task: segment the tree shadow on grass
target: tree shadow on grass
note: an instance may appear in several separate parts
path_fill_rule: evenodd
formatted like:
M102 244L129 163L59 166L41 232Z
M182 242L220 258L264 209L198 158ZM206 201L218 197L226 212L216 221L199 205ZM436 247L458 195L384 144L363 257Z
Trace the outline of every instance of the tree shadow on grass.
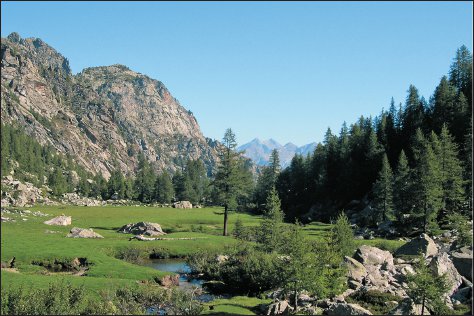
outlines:
M224 215L224 212L214 211L213 213L216 215Z
M120 229L122 227L106 227L97 226L93 227L89 227L93 229L106 230L116 231Z

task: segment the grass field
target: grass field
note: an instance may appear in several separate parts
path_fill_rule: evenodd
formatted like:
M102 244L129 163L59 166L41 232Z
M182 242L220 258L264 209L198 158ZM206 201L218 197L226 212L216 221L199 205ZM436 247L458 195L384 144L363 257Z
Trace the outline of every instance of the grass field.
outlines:
M65 279L74 284L83 285L92 293L122 285L138 286L138 281L153 281L170 273L116 259L115 254L121 250L131 248L137 249L145 254L153 252L173 257L184 257L198 251L223 249L227 246L241 242L231 237L221 236L223 224L223 212L221 208L183 209L125 206L85 207L69 206L37 206L28 209L32 211L39 211L51 215L45 217L25 216L7 214L9 218L15 218L17 222L1 222L1 260L7 262L16 257L15 265L20 273L1 270L2 287L18 286L37 287L46 287L52 280ZM159 223L170 238L189 237L200 237L194 240L128 241L131 235L115 232L118 228L126 224L144 221ZM48 275L43 267L31 263L35 261L70 261L75 257L86 258L90 264L86 277L80 277L57 273ZM235 297L228 300L219 300L212 302L213 310L205 309L205 313L216 313L221 312L243 314L253 314L255 307L267 301L255 298ZM72 227L91 228L105 238L102 239L86 239L64 238ZM329 224L313 223L304 227L305 232L311 240L320 240L330 228ZM229 216L229 230L232 231L235 220L239 217L245 226L254 226L259 224L261 217L242 213L234 213ZM47 226L44 221L62 214L72 216L72 226ZM380 240L363 240L356 242L375 245L388 243L390 247L399 247L403 242Z

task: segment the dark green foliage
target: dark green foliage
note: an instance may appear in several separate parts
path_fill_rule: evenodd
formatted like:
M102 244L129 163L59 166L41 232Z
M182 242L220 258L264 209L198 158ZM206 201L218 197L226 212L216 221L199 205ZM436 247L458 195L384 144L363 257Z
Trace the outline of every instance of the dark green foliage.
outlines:
M340 254L341 258L344 256L351 256L354 252L355 248L354 239L354 234L347 217L345 213L341 212L335 221L331 229L328 240L328 244L338 253Z
M223 140L223 146L220 147L219 151L220 161L216 175L213 183L215 191L214 197L216 202L224 207L224 226L223 235L226 236L228 234L227 229L228 211L232 209L237 209L239 202L243 197L247 198L248 193L248 189L253 187L250 173L244 164L244 161L239 153L235 151L237 145L233 131L230 128L226 130Z
M133 315L145 314L147 308L152 307L165 306L167 314L188 315L195 315L201 313L202 305L196 300L193 292L185 292L179 289L173 289L169 290L155 287L149 287L145 288L137 287L132 288L124 287L113 290L107 289L100 292L100 297L87 295L84 286L77 287L64 280L50 284L47 289L38 289L32 290L20 287L8 289L2 288L1 303L1 315L8 315Z
M107 185L108 191L108 198L115 197L118 199L124 199L125 197L126 188L125 179L119 168L116 168L116 169L112 171L111 176L108 181Z
M277 179L280 172L280 163L278 151L274 149L271 154L269 164L267 167L263 167L263 169L257 181L254 194L254 199L258 209L261 211L265 208L265 203L268 195L272 189L276 184Z
M138 169L136 175L134 186L134 190L136 195L136 198L140 201L145 203L149 203L153 201L154 197L154 193L155 175L149 162L147 161L142 153L138 157Z
M443 295L446 293L450 286L446 273L441 276L437 276L434 274L426 263L423 255L420 255L418 259L419 260L415 266L415 274L411 274L407 275L408 290L407 291L408 296L417 304L422 304L422 309L421 313L422 315L427 304L431 305L435 313L442 314L445 310L446 305L443 299Z
M448 216L447 220L448 222L448 227L457 231L457 235L456 244L459 247L468 246L472 245L473 238L471 232L472 226L468 223L469 220L467 216L462 215L458 213L453 213Z
M175 195L172 181L170 176L166 171L161 174L162 175L157 176L155 184L155 197L158 202L163 203L171 203Z
M183 172L177 172L173 178L174 188L177 200L187 200L194 204L204 203L209 195L209 182L204 164L199 160L188 160L185 168Z
M450 68L449 77L450 82L461 92L466 96L468 105L472 103L472 57L471 53L464 44L456 51L456 55ZM469 118L472 114L472 108L469 113Z
M381 221L385 221L387 217L392 210L393 205L392 202L392 187L393 177L389 162L386 154L385 154L382 161L382 169L380 170L378 178L373 187L374 201L374 209L375 213L373 218L375 223L379 223Z
M375 290L370 290L368 291L358 291L351 295L346 298L348 303L353 303L358 304L365 308L369 310L376 315L387 315L390 310L397 306L387 304L387 302L393 301L394 302L401 302L401 297L388 293L382 292Z
M281 207L280 200L274 186L269 193L265 204L266 208L264 215L264 220L261 222L259 232L257 238L258 243L259 241L259 248L266 252L278 251L281 247L283 242L283 235L284 231L283 224L283 212L281 211Z

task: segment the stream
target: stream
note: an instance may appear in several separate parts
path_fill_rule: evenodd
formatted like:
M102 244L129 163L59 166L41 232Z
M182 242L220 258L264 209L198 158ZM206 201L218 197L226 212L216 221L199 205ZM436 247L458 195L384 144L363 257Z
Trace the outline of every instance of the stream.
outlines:
M191 268L186 264L185 259L179 258L174 259L151 259L147 261L144 265L162 271L178 273L179 275L179 288L185 290L193 290L197 288L202 290L199 295L196 296L196 300L203 302L209 302L215 299L229 297L229 295L215 295L210 293L203 289L203 285L205 280L197 278L190 278L189 275L191 272Z

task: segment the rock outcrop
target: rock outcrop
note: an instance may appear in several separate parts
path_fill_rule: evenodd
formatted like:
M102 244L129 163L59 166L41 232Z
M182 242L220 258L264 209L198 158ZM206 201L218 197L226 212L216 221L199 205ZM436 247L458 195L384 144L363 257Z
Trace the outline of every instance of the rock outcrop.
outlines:
M357 304L340 303L336 303L329 307L329 308L326 312L327 315L373 315L370 311L364 308Z
M357 250L353 258L364 264L368 264L375 265L382 264L386 263L393 266L393 256L389 251L385 251L375 247L370 246L362 245Z
M174 208L187 209L192 209L193 207L192 203L188 201L180 201L173 203L173 205Z
M415 256L421 252L425 257L434 256L438 253L438 248L435 242L427 234L423 234L402 246L396 251L395 255L398 256L408 255Z
M71 225L72 221L72 217L70 216L61 215L50 220L44 222L44 224L50 225L65 226Z
M70 232L66 237L71 238L104 238L104 237L97 233L95 233L92 229L88 229L75 227L71 229Z
M462 247L459 251L452 253L452 260L455 267L460 274L471 281L472 281L472 277L473 257L472 248L464 247Z
M137 235L158 236L167 234L162 230L162 229L160 225L156 223L144 222L140 222L136 223L131 223L123 226L117 231L123 233L127 233Z
M183 161L190 159L201 159L210 172L217 159L216 147L218 143L204 137L194 116L179 103L162 83L147 76L133 71L121 65L88 68L76 75L72 74L68 60L53 48L38 38L22 38L15 32L1 39L1 122L15 123L23 127L26 133L38 140L42 145L51 145L60 153L69 154L88 170L95 174L100 173L107 179L114 168L111 161L115 161L122 172L131 174L135 172L138 162L138 156L141 152L157 171L163 170L174 171L181 167Z
M431 269L435 275L440 276L446 273L450 286L450 290L446 293L449 297L451 295L458 289L462 282L461 275L459 274L451 260L449 258L447 253L443 253L434 257L431 261L429 265Z

